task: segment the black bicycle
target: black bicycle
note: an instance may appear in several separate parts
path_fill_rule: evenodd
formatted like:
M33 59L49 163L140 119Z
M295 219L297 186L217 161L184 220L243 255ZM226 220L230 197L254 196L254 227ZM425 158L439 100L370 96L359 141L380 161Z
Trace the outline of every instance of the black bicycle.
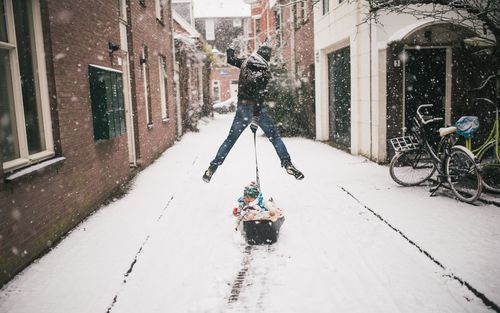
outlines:
M437 129L437 123L444 119L431 116L422 111L427 110L433 106L432 104L419 105L416 115L413 119L413 125L410 130L410 135L391 139L390 141L396 153L390 164L390 174L393 180L403 186L417 186L431 179L436 171L437 185L431 188L432 196L442 186L449 186L456 198L467 203L472 203L478 199L482 190L482 179L474 157L471 151L460 145L455 145L458 139L455 126ZM436 131L441 138L436 140Z

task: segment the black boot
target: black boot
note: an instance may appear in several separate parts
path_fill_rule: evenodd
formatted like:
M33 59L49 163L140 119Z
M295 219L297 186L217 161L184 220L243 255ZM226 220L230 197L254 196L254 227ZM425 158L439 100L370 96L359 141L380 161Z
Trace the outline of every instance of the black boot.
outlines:
M211 164L207 170L205 172L203 176L203 180L207 183L209 183L213 174L214 174L218 167L217 165Z
M283 165L285 168L288 174L292 175L293 176L298 180L300 180L304 178L304 174L295 167L291 162L288 162Z

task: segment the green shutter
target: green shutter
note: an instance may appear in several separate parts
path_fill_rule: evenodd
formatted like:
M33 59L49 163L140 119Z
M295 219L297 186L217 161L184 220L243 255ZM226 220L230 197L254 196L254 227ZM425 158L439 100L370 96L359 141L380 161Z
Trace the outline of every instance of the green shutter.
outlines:
M125 121L125 115L123 89L123 79L121 73L109 71L95 67L89 66L89 73L90 91L92 106L94 133L94 140L106 139L110 139L118 136L126 132Z
M106 78L106 74L103 70L93 67L89 66L89 72L90 94L91 98L93 119L94 135L95 140L105 139L109 139L109 124L107 112L107 107Z

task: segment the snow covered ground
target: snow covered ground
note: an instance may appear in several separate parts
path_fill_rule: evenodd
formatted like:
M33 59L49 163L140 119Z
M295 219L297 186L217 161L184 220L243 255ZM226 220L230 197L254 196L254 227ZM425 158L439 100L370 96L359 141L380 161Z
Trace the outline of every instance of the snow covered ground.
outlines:
M129 194L98 211L73 231L54 249L25 270L0 291L0 312L32 313L125 312L281 312L285 313L324 312L450 312L495 312L484 303L492 301L497 310L500 303L500 208L482 204L476 206L460 203L445 195L430 198L426 188L400 188L389 178L388 168L342 152L322 143L296 138L284 139L295 163L306 175L304 181L296 181L284 172L272 147L265 137L258 137L259 163L264 196L274 198L287 214L278 243L271 246L247 247L242 237L235 230L231 212L245 185L254 179L253 139L249 130L245 132L208 185L200 178L227 133L233 115L226 115L203 121L200 133L189 133L136 178Z

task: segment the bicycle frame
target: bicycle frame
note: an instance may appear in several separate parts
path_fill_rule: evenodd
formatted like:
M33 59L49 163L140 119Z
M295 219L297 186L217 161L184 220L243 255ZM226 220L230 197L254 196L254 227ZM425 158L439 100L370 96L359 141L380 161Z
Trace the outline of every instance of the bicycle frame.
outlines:
M469 149L476 157L480 155L488 145L492 142L496 142L496 152L495 150L497 160L500 161L500 151L499 147L500 135L499 104L487 98L480 97L475 100L482 100L495 107L495 121L493 126L488 137L480 147L473 149L472 144L472 139L470 138L466 139L465 145L467 149ZM490 75L479 87L471 90L472 91L479 91L484 89L487 84L495 79L496 75Z
M466 139L466 148L473 152L474 155L476 156L480 155L485 148L492 142L496 142L496 154L497 160L499 160L500 162L500 156L499 145L498 143L500 139L500 125L499 114L499 110L498 107L495 111L495 121L493 126L488 137L487 138L481 146L475 149L472 148L472 138L470 138Z

